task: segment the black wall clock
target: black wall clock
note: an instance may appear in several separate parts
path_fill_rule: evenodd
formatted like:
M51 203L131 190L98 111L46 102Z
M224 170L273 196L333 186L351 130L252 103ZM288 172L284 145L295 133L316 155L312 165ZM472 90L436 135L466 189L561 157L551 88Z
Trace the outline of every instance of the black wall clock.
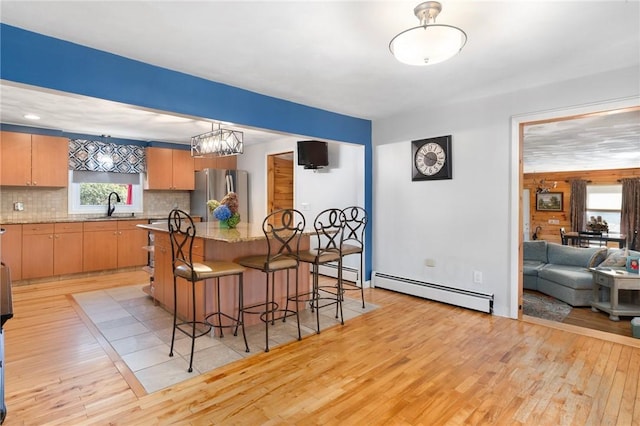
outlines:
M431 180L452 179L451 135L412 141L412 181L425 180Z

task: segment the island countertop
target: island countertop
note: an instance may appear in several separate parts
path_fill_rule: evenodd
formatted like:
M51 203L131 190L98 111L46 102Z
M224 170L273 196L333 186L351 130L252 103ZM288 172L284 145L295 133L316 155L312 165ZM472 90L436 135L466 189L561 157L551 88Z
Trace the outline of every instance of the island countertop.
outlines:
M195 222L196 236L203 239L230 243L234 243L264 240L265 235L262 229L262 224L252 223L240 223L234 228L230 229L221 227L218 221L210 222ZM168 233L168 224L165 222L154 224L142 224L136 225L140 228L152 231ZM304 234L309 234L309 232L304 232Z

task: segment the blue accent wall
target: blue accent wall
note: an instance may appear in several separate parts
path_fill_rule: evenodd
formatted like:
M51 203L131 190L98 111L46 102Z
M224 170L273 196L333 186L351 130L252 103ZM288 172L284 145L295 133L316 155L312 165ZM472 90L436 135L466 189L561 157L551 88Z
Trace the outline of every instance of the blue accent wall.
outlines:
M332 112L272 97L144 63L4 24L0 24L0 77L4 80L124 103L159 110L228 122L287 133L299 134L309 137L354 143L365 146L365 208L371 216L372 210L372 158L371 121ZM367 229L366 266L365 276L369 279L371 271L371 225Z

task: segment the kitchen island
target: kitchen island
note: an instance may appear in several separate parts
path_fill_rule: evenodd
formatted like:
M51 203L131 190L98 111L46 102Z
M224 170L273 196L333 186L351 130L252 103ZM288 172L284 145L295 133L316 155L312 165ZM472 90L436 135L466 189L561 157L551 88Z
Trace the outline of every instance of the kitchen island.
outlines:
M266 238L262 230L262 224L248 223L239 223L235 229L220 228L219 222L195 222L196 236L193 247L193 261L214 260L222 260L233 261L238 258L253 255L266 253L267 249ZM154 299L172 313L174 302L171 248L167 222L152 224L139 224L139 228L145 229L153 233L154 249L154 277L152 287L152 295ZM244 275L244 305L250 305L265 302L266 280L265 274L259 271L247 269ZM223 311L234 315L237 311L236 277L223 277L221 281L221 304ZM215 296L212 285L208 286L205 294L203 282L198 282L196 286L196 318L203 320L205 312L214 311ZM191 317L192 310L190 292L190 284L182 279L178 279L178 315L186 318ZM276 274L275 293L275 301L283 307L286 302L286 277L282 271ZM308 263L301 263L299 269L299 289L301 293L309 291L310 284ZM309 250L310 231L302 235L300 250ZM245 315L245 325L260 323L259 315ZM291 290L294 290L295 278L292 271L290 280ZM226 281L230 286L224 286Z

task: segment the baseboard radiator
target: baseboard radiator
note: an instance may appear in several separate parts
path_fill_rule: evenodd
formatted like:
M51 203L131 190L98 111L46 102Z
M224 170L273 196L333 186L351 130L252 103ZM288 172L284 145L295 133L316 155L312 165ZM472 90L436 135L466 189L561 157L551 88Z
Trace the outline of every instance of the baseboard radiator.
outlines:
M405 278L374 271L372 278L373 287L391 290L457 306L488 313L493 313L493 302L494 298L493 294L489 294L454 288Z
M319 274L327 276L337 278L338 274L338 268L337 264L332 263L329 263L319 266ZM348 281L355 282L359 282L359 269L343 266L342 271L343 275L343 279Z

